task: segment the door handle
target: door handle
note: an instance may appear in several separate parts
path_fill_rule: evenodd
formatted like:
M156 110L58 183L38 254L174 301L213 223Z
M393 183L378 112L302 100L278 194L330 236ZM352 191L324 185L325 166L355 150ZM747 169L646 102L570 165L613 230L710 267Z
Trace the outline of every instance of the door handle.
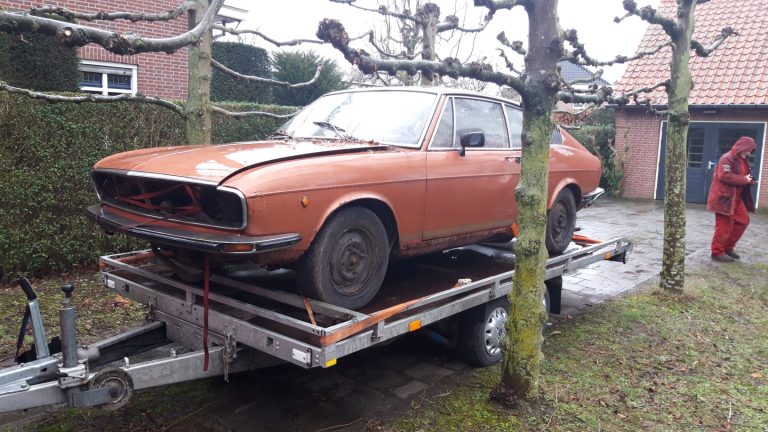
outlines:
M508 156L504 158L508 161L513 161L519 164L520 162L521 164L521 157L519 156Z
M716 162L708 161L708 170L711 170L713 166L717 165L716 164Z

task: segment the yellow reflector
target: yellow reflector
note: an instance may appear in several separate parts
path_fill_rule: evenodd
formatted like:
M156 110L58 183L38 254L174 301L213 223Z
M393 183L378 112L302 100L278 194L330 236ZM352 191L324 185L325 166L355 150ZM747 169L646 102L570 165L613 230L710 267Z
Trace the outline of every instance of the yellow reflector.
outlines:
M409 331L411 332L417 330L421 328L421 321L419 320L415 320L417 321L410 322L409 325Z
M607 252L604 259L608 260L612 258L613 257L613 253L611 252Z
M337 361L337 359L331 359L333 360L328 360L325 365L326 368L329 367L336 365Z
M253 251L254 247L252 244L226 244L221 247L222 252L229 253L236 253L249 252Z
M306 208L309 204L309 200L308 196L305 195L301 200L301 202L302 206Z

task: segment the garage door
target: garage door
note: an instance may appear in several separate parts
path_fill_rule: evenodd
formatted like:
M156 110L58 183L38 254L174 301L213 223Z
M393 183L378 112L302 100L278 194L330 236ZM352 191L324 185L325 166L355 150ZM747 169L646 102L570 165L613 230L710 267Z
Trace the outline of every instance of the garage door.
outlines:
M742 136L748 136L754 138L757 144L757 149L749 158L753 175L758 179L760 171L760 163L763 153L763 141L765 125L761 123L727 123L705 122L692 122L689 126L687 149L686 186L686 201L694 203L706 203L716 164L721 155L729 150L735 141ZM664 172L666 141L666 122L662 122L662 130L661 149L656 192L656 199L664 199ZM757 186L752 188L755 201L757 196Z

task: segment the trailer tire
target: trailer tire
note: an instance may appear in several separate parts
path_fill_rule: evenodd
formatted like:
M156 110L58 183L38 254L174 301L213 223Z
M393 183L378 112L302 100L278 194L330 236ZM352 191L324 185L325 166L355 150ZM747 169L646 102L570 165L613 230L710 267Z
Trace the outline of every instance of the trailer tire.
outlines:
M331 216L323 226L299 264L297 273L300 292L310 297L338 306L349 309L358 309L370 302L380 289L387 271L389 255L389 245L387 233L381 221L375 213L365 207L348 207L341 210Z
M558 194L552 206L547 213L547 217L545 243L550 256L559 255L563 253L569 245L572 239L576 224L576 212L577 212L574 195L569 189L563 188Z
M460 352L467 362L475 366L489 366L497 363L502 359L501 342L507 334L505 325L509 312L509 303L507 297L501 297L486 304L474 308L466 312L460 324L458 335L457 346Z

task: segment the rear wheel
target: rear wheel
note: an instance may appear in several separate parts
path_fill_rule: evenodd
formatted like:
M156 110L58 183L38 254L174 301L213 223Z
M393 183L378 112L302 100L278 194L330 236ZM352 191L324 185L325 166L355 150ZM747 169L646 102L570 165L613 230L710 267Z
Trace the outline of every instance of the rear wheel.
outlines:
M457 346L460 352L469 363L475 366L488 366L498 363L502 358L501 344L506 335L506 323L509 311L509 302L505 296L466 312L459 328Z
M566 250L572 239L576 223L576 206L574 197L571 191L566 188L560 191L555 200L547 215L546 235L545 240L547 249L550 255L558 255Z
M387 233L382 223L374 212L362 207L351 207L341 210L330 218L320 231L298 266L298 276L299 290L309 297L349 309L359 309L371 301L378 291L384 279L388 265L389 251Z

